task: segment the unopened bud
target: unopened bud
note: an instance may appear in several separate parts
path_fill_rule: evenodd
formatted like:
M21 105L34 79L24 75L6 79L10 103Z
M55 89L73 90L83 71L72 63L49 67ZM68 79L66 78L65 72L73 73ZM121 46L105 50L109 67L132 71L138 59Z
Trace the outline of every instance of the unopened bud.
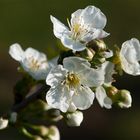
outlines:
M86 49L80 52L76 52L80 55L80 57L90 60L88 61L91 61L95 54L95 51L90 48L86 48Z
M117 104L120 108L127 108L131 107L132 102L132 98L130 92L127 90L120 90L118 94L119 101L118 99Z
M117 88L113 86L108 86L110 87L105 87L107 95L111 98L117 94L118 93L118 89Z
M92 48L92 49L96 51L94 52L101 51L106 51L107 49L106 45L103 40L94 40L92 41L87 44L88 48Z
M49 131L48 128L42 125L40 126L33 127L35 128L33 129L37 131L39 135L44 137L47 136Z
M8 122L10 122L6 119L0 118L0 130L4 129L8 126Z
M34 140L45 140L39 136L35 135L37 136L32 136L34 137L30 139Z
M105 62L107 60L104 58L100 58L98 59L101 64Z
M83 113L79 111L74 111L76 112L66 114L66 122L68 126L80 126L81 122L82 124L83 118Z
M60 140L60 136L58 128L55 126L50 126L49 131L49 133L47 137L50 139L48 140Z

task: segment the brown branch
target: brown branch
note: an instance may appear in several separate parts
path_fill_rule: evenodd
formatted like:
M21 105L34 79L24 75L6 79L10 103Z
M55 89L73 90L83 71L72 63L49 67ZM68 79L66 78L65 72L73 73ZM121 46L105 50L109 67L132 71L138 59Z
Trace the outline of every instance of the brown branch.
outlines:
M26 98L20 103L13 106L11 110L13 112L18 112L24 108L30 103L36 100L40 94L48 91L50 87L46 85L39 85L38 89L29 96Z

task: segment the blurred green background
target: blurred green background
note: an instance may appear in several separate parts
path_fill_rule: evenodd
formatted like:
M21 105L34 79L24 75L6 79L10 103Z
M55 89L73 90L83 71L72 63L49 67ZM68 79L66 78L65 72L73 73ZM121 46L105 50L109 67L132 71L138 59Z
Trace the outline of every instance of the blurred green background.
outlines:
M120 45L125 41L133 37L140 39L140 0L68 0L70 1L62 0L0 0L0 115L7 111L12 106L13 100L12 89L16 82L20 77L16 70L18 64L13 60L9 57L8 52L9 46L14 43L20 43L24 48L31 47L36 48L41 51L43 51L47 54L49 58L54 57L57 51L56 45L57 47L56 39L53 34L52 29L52 24L49 18L50 14L51 14L59 19L64 23L66 23L66 18L70 18L71 13L80 8L84 8L89 5L94 5L102 10L107 17L108 21L105 30L111 34L105 41L109 45L117 44ZM79 139L92 140L104 139L133 140L140 140L140 96L139 92L140 88L140 77L135 77L124 75L125 77L117 78L117 82L116 86L119 88L124 88L129 90L132 92L133 102L132 108L126 110L116 109L108 110L100 108L96 101L94 103L92 107L88 110L84 111L84 121L80 128L69 128L62 122L58 124L61 134L62 140L75 140ZM15 129L9 129L0 131L0 140L25 140L26 138L20 136Z

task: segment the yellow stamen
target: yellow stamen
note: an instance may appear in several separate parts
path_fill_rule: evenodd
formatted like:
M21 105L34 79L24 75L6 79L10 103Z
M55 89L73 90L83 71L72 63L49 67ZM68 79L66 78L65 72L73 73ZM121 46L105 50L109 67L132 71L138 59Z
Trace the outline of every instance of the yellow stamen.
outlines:
M70 88L74 88L80 84L80 82L79 78L76 74L72 73L69 73L66 78L66 83Z

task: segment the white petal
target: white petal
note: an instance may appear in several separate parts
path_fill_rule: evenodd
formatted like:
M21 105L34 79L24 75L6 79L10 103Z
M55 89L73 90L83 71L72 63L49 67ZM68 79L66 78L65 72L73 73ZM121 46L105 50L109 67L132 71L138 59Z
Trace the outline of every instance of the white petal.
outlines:
M89 6L84 9L83 10L81 14L82 19L83 17L84 24L87 24L91 27L99 29L103 29L105 26L107 21L106 16L99 10L101 9L99 9L94 6Z
M79 89L78 87L76 92L75 90L75 93L72 98L72 100L74 104L78 109L83 110L88 109L93 103L94 97L94 93L93 92L89 87L81 86Z
M104 72L105 76L105 81L103 81L107 84L108 84L112 83L113 79L112 76L115 72L114 67L116 66L114 64L108 61L106 61L106 62L102 64L101 68Z
M47 102L50 106L54 108L59 109L63 112L67 112L67 110L68 110L71 99L71 95L72 95L66 86L62 86L61 84L55 87L50 89L47 93L46 98Z
M94 29L92 29L88 32L90 33L88 33L81 38L81 40L85 42L89 42L95 39L101 39L106 37L110 34L104 31L105 30L97 29L92 30Z
M57 38L61 39L61 38L65 33L66 35L68 31L69 32L68 28L62 23L57 19L55 17L51 16L50 17L50 18L53 24L53 30L54 34Z
M45 54L40 52L35 49L31 48L27 48L25 51L25 57L22 62L22 65L25 71L27 71L34 79L39 80L45 80L47 76L47 75L50 70L49 64L48 64L46 55Z
M104 52L104 56L105 58L109 58L113 56L113 52L114 51L110 50L106 52Z
M109 35L111 35L103 30L98 29L96 30L95 31L93 35L93 39L101 39L107 37Z
M65 68L70 71L79 73L80 72L84 70L86 70L84 69L91 66L89 62L85 59L78 57L68 57L63 60L63 64L64 68Z
M27 59L34 58L35 60L42 61L46 61L47 59L45 54L40 52L37 50L33 48L27 48L25 51L25 55Z
M79 42L79 39L78 41L73 39L72 38L67 36L68 35L63 35L61 39L62 42L64 46L66 46L68 48L73 50L74 51L81 51L85 49L86 47L86 45Z
M127 41L122 44L122 47L120 53L121 64L124 71L129 74L134 75L140 75L140 63L139 65L140 57L140 44L138 40L134 38L132 39Z
M72 12L71 18L71 22L72 26L75 24L79 23L81 16L80 18L81 13L83 10L82 9L78 9L78 10L73 13Z
M101 86L97 88L96 89L96 98L98 101L101 107L104 107L108 109L112 108L112 102L110 98L108 97L107 97L105 89Z
M19 44L16 43L16 44L11 45L9 51L10 56L17 61L22 61L23 58L24 60L24 52Z
M68 109L68 112L74 112L78 109L77 108L73 103L74 102L71 102Z
M79 75L81 82L82 85L85 85L89 87L97 87L103 84L104 80L104 72L100 70L100 72L98 69L88 68L86 69L79 74Z
M55 67L51 69L51 70L48 75L46 79L46 84L52 86L56 86L62 82L64 81L67 71L67 70L62 67L62 65L59 65Z

